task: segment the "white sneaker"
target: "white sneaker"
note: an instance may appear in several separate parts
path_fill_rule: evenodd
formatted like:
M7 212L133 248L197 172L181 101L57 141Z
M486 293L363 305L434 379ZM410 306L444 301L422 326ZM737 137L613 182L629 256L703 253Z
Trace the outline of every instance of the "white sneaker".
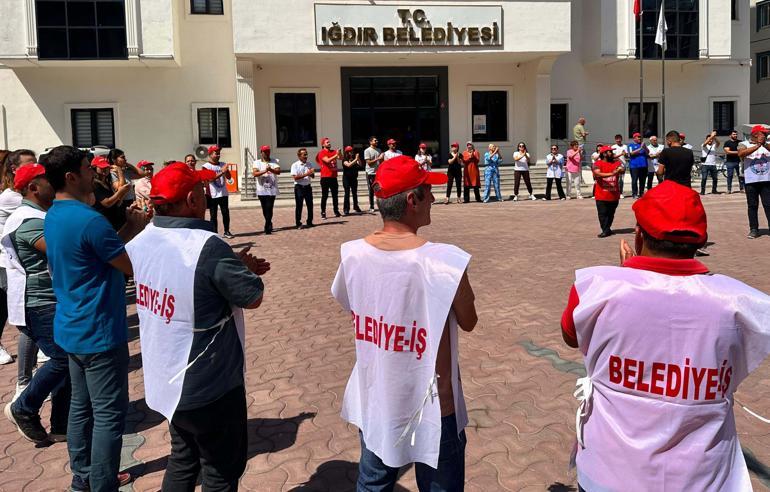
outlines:
M518 201L518 195L514 195L513 197L513 201Z
M42 350L38 350L37 355L37 362L40 366L49 360L50 360L50 357L49 357L42 352Z
M20 385L17 381L15 389L15 393L11 401L11 403L15 402L21 395L24 391L26 389L27 385Z
M578 195L577 198L578 199L583 199L583 196L582 195Z
M619 199L624 199L624 195L622 193L619 197Z
M571 198L572 197L568 196L567 195L566 200L571 200Z
M0 365L4 365L9 364L13 362L13 358L1 344L0 347Z
M533 201L537 200L535 196L534 195L530 195L529 199Z

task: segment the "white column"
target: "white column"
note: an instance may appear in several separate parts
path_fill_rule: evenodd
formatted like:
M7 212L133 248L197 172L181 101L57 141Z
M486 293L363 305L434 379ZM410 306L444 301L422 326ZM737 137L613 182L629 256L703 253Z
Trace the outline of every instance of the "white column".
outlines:
M137 11L136 0L125 0L126 29L127 45L127 53L129 58L137 58L139 54L138 37L138 32Z
M30 57L38 57L38 48L36 26L36 17L35 0L25 0L26 31L26 54Z
M258 156L256 129L256 122L255 105L253 83L254 72L252 60L236 60L236 89L239 135L239 140L241 151L241 156L244 172L241 177L241 179L250 171L251 160ZM243 183L241 180L241 186L243 187Z
M554 57L544 57L535 63L534 97L535 105L535 146L534 150L537 154L536 158L538 162L544 162L545 157L550 151L550 124L551 112L550 108L551 100L551 71L556 58Z

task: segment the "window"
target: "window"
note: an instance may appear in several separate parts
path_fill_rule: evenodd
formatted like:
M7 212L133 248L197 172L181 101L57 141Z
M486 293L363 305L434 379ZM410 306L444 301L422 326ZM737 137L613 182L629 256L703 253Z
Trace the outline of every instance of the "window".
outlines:
M770 1L758 2L756 8L757 24L757 30L770 26Z
M665 15L667 27L667 49L665 55L667 59L699 59L699 0L665 0ZM642 0L643 53L644 59L658 59L662 58L661 47L655 44L659 13L661 8L662 0ZM636 22L636 36L638 42L640 23ZM637 59L640 51L637 49Z
M479 142L508 141L507 114L507 91L503 90L493 90L491 91L472 91L472 140Z
M72 142L74 147L84 148L101 145L111 148L115 148L114 114L112 108L96 108L92 109L71 109Z
M197 108L198 135L198 143L202 145L211 145L216 144L223 148L227 148L231 147L230 119L229 108Z
M735 101L713 101L713 129L716 130L718 135L723 136L729 135L734 130L736 125L735 111L736 103Z
M191 0L191 13L194 14L221 15L224 13L223 8L223 0Z
M640 130L639 119L639 108L640 104L637 102L632 102L628 104L628 138L632 137L633 133L640 132L644 138L648 138L653 135L660 136L658 125L658 102L644 102L644 110L642 130Z
M316 124L316 93L274 93L276 136L277 147L313 147L317 145Z
M770 79L770 52L757 53L757 66L756 70L757 76L757 81L765 80Z
M35 4L37 22L39 59L127 59L125 0L37 0Z
M554 140L568 140L568 124L567 120L568 116L568 104L564 103L557 104L551 104L550 133L550 138Z

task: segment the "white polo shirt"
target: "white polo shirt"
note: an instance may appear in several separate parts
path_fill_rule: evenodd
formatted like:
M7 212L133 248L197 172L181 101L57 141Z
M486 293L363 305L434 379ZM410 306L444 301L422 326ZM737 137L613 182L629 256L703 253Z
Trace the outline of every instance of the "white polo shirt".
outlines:
M292 176L298 176L307 173L312 167L309 161L304 163L299 159L292 164L290 172ZM311 177L307 176L295 181L295 185L305 186L309 186L311 183Z

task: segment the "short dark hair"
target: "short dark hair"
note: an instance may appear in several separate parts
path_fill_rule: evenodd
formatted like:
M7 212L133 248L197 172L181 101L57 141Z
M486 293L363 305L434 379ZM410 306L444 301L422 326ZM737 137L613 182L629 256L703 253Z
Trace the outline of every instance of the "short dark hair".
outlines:
M187 160L188 157L193 157L197 162L197 157L193 154L187 154L186 156L185 154L184 160Z
M125 155L125 152L120 149L116 148L115 149L111 149L108 154L107 158L110 164L115 164L116 160L120 157Z
M299 148L297 151L297 156L299 156L304 150L304 152L308 152L306 148L302 147L304 148Z
M368 141L371 143L372 141L377 139L377 137L375 136L370 136Z
M623 138L622 134L616 134L614 137L614 139L618 139L618 138L622 139Z
M46 177L55 191L60 191L66 186L66 173L71 172L79 174L82 161L87 155L73 146L62 145L52 149L41 158L41 164L46 168Z
M18 149L8 154L5 162L7 166L18 166L20 162L22 156L30 156L36 159L36 155L33 150L27 149Z
M697 250L704 246L705 242L698 244L680 242L676 242L669 240L662 240L654 238L640 226L640 230L645 244L650 250L658 253L662 253L673 258L686 259L691 259L695 257ZM693 235L687 231L682 231L681 235L684 237Z
M666 133L666 140L668 140L674 142L680 142L681 140L679 132L676 130L672 130Z

